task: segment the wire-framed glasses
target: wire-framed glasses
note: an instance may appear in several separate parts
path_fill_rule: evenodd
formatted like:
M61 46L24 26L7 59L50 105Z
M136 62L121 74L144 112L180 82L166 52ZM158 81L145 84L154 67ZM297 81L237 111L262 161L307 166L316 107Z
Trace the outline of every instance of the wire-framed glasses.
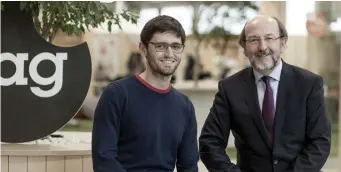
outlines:
M184 49L184 45L183 44L175 43L171 44L165 43L159 42L161 43L153 42L148 42L153 45L154 45L155 50L158 52L165 52L170 46L172 51L172 52L176 54L182 53Z
M247 40L245 40L245 41L250 44L254 45L258 45L260 44L262 39L260 38L251 38ZM280 36L275 38L273 37L265 37L264 39L265 43L270 44L277 40L278 39L282 38L284 36Z

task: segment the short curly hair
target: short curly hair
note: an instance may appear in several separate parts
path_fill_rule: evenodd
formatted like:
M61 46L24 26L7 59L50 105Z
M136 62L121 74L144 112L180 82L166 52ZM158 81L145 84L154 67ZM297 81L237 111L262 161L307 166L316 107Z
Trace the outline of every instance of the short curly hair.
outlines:
M159 32L163 33L164 32L171 32L175 34L177 35L175 36L181 37L182 44L185 44L186 39L186 35L184 30L182 26L179 21L172 17L165 15L160 15L148 21L143 28L140 35L140 39L142 43L143 43L145 47L148 47L148 43L152 38L155 33Z

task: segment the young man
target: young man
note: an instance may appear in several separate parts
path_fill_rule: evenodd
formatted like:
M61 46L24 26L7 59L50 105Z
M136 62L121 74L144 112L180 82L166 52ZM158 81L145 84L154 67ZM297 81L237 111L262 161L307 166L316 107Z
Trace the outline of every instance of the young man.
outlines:
M185 33L180 23L174 18L167 16L158 16L147 22L142 31L140 36L141 42L139 46L142 56L146 57L147 61L146 69L143 73L121 79L110 84L103 93L98 103L95 113L92 140L92 148L93 166L94 172L173 172L176 163L177 172L198 172L197 163L199 159L197 141L197 126L194 108L191 102L187 97L176 90L170 84L170 78L177 68L181 60L185 42Z
M286 47L288 35L284 25L276 18L261 15L254 18L246 24L241 34L240 43L250 62L251 66L230 77L220 81L219 88L213 106L203 127L199 142L201 159L209 171L240 172L319 172L330 154L331 140L331 126L326 113L323 90L323 78L306 70L285 63L281 57ZM233 164L225 152L229 136L231 130L235 138L235 145L238 150L237 165Z

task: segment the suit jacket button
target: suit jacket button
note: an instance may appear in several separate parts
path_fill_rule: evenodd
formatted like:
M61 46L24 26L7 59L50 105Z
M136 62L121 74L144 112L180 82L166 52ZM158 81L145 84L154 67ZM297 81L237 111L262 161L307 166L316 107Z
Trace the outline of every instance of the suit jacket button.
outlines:
M277 160L274 160L274 161L275 166L278 162Z

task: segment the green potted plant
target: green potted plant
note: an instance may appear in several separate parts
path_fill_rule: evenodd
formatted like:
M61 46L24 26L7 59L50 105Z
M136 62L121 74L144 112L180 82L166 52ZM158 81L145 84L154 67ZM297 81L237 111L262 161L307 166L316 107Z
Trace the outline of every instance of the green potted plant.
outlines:
M53 38L55 37L56 33L61 32L65 33L69 36L79 36L83 34L87 30L94 28L100 27L102 24L107 23L107 29L110 33L113 26L116 25L121 29L121 23L123 19L136 25L138 17L139 17L137 13L128 10L124 10L120 13L116 13L110 10L107 6L107 4L96 1L21 1L20 4L20 9L24 11L32 13L34 23L37 30L42 36L46 41L52 42ZM6 7L1 3L1 9L6 11Z
M256 2L248 1L206 1L204 2L198 2L193 4L194 10L193 20L192 31L194 37L197 42L195 46L195 53L196 63L193 74L194 82L194 87L198 87L198 78L200 65L199 65L201 57L200 56L200 46L205 43L208 45L211 41L215 42L212 45L219 55L221 55L225 53L227 45L229 41L238 38L238 35L232 34L230 26L234 23L232 22L242 21L246 19L247 10L256 11L257 13L259 9ZM205 27L203 32L199 32L199 20L205 20L208 24L206 29ZM237 11L238 15L231 15L233 10ZM210 13L205 17L204 15L208 10L207 12L214 11ZM220 25L215 24L220 19Z

